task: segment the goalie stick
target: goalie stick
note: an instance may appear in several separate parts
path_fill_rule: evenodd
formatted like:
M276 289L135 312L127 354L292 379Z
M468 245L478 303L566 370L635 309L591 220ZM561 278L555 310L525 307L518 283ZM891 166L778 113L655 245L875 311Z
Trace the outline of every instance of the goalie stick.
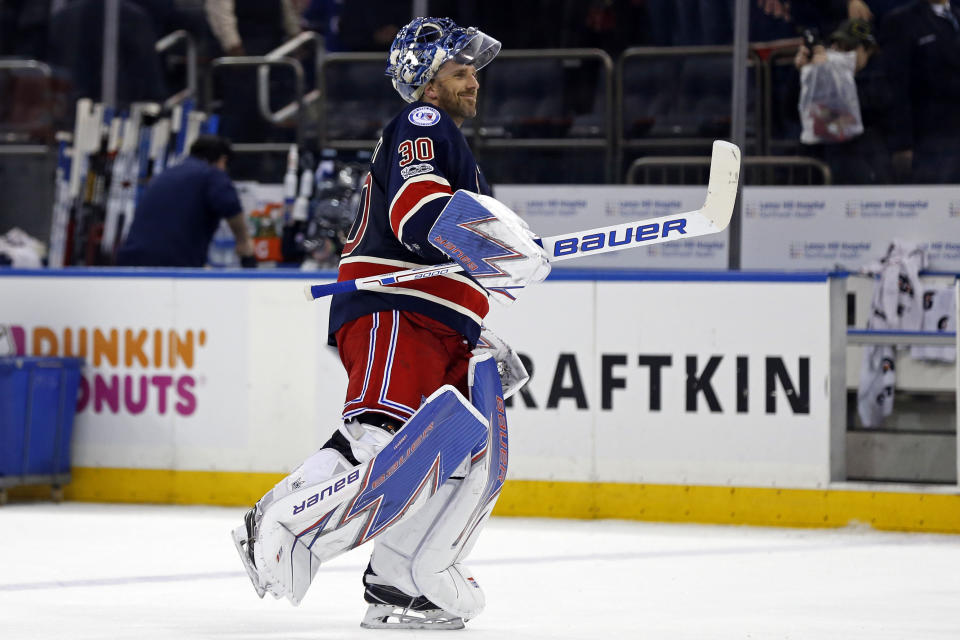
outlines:
M712 234L724 230L730 222L738 190L740 166L740 150L735 144L717 140L713 145L707 194L703 207L698 210L543 238L538 241L545 250L550 262ZM370 289L460 272L464 270L460 264L451 262L351 280L319 285L307 285L304 289L307 299L312 300L329 295L363 289Z

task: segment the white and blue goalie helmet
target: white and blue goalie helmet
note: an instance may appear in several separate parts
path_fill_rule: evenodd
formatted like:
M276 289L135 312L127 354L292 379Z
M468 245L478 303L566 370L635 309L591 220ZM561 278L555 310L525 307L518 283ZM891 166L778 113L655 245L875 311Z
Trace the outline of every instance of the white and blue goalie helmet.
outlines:
M489 63L501 49L501 42L472 27L461 27L449 18L418 17L400 30L391 46L386 74L391 78L394 87L406 102L413 102L421 98L424 86L432 79L442 64L449 60L473 66L479 70Z

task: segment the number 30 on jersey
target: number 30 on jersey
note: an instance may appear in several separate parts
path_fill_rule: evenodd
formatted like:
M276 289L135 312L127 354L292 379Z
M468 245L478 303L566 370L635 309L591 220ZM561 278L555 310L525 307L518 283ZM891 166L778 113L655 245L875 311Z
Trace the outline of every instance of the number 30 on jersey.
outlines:
M433 140L426 137L416 138L416 141L405 140L399 145L398 150L400 156L399 167L405 167L415 160L422 162L427 162L433 160L434 156Z

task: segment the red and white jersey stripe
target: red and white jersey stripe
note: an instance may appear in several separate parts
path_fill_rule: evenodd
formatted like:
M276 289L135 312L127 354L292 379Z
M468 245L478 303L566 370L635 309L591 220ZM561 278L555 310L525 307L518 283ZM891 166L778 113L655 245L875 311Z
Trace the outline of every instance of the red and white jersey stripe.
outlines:
M487 195L491 194L462 133L447 113L429 103L417 102L406 107L385 127L360 195L357 214L340 262L338 279L342 281L370 275L380 275L415 267L449 262L450 258L429 243L429 231L452 194L462 189ZM487 292L463 273L442 277L335 295L331 303L329 332L331 343L335 343L335 333L345 323L365 315L394 309L422 314L449 327L466 338L469 344L475 344L480 335L480 326L489 309Z
M398 239L403 239L403 230L405 223L425 205L440 198L451 196L453 192L448 181L439 175L428 174L407 179L397 192L392 201L389 208L389 217L392 229Z

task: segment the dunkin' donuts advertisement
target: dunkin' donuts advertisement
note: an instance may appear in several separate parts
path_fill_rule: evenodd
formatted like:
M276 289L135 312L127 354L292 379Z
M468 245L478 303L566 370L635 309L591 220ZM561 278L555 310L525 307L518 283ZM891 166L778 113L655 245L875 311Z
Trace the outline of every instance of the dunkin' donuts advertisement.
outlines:
M0 356L83 357L74 424L74 465L134 468L277 470L296 464L335 423L346 381L336 355L324 348L326 304L303 301L303 280L275 281L208 277L20 277L3 279L5 296L22 302L4 307L0 316Z

